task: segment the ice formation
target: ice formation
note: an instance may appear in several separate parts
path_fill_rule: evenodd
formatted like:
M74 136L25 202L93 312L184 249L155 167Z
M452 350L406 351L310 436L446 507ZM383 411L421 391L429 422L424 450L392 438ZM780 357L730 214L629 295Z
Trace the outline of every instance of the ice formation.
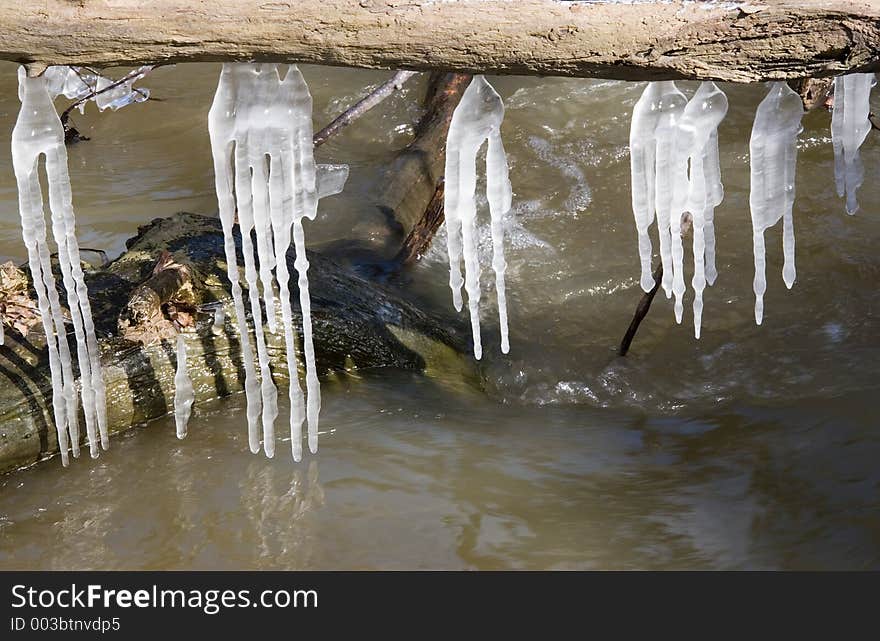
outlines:
M673 203L670 219L670 233L672 245L673 280L672 288L675 295L675 314L677 322L681 323L683 311L682 297L685 291L683 251L681 232L682 215L687 211L692 215L694 274L692 281L695 297L693 305L695 338L700 338L704 290L707 283L711 285L716 277L714 262L714 208L720 204L723 197L717 141L717 128L727 113L728 102L724 93L712 82L703 82L686 106L679 120L675 137L675 152L672 187Z
M670 223L673 195L672 183L678 121L682 116L687 100L672 81L649 82L634 108L631 123L630 138L632 207L637 229L641 270L640 285L647 293L655 286L651 267L652 247L648 229L656 218L658 231L663 274L662 284L668 298L672 293L673 272Z
M493 257L501 339L501 351L506 354L509 350L505 281L503 218L511 206L512 194L506 157L500 134L504 111L502 99L482 75L475 75L464 93L452 117L447 139L445 170L445 194L444 203L450 271L450 285L456 310L462 309L462 284L466 287L473 337L475 358L480 359L482 355L479 312L480 290L480 270L476 234L476 156L483 143L487 141L486 162L486 193L490 211ZM461 276L460 265L463 255L465 266L465 279Z
M794 254L795 246L792 213L795 194L796 145L797 137L802 129L803 104L801 98L784 82L772 82L768 93L757 109L750 140L750 206L753 230L755 272L754 283L756 324L761 325L763 316L763 298L766 288L764 231L783 218L783 249L784 255L783 278L786 285L790 290L796 278Z
M174 404L174 410L177 439L184 439L187 434L187 426L194 401L194 388L187 369L187 352L185 339L183 334L177 334L177 366L174 381L175 385Z
M53 409L62 461L66 466L70 447L75 457L79 455L79 429L77 411L76 386L64 318L50 260L50 250L47 243L42 190L39 175L39 157L44 156L51 215L51 226L76 341L83 412L92 457L99 456L98 437L104 450L109 446L106 418L105 391L98 347L75 234L75 223L63 128L53 104L46 77L29 78L22 66L18 73L21 110L12 134L13 165L18 187L22 232L48 348L53 395Z
M834 97L831 128L835 162L835 181L838 195L846 198L846 210L848 214L855 214L858 209L856 194L864 179L864 170L859 154L859 149L872 127L869 119L870 105L870 93L874 83L874 74L861 74L857 73L834 78Z
M224 309L221 305L216 308L214 313L214 317L212 327L212 332L215 334L220 334L223 330L225 324L226 314Z
M263 448L268 457L274 456L274 423L277 416L277 390L272 380L260 306L261 294L266 308L266 326L274 333L276 324L276 302L274 286L277 281L290 384L290 427L293 459L302 459L302 417L307 416L309 450L316 453L320 396L313 343L303 218L315 219L319 197L340 191L347 175L347 167L334 165L319 173L313 158L312 127L312 98L298 67L290 65L282 81L275 64L235 64L225 64L208 118L220 215L225 237L225 250L245 370L249 443L251 451L259 452L258 420L261 416ZM302 312L307 395L305 401L299 381L286 256L292 240L294 246L300 305ZM237 263L233 228L236 211L241 234L242 250L257 352L256 364L250 343ZM255 232L259 271L255 262L251 232Z
M100 92L91 98L101 111L109 108L115 111L129 104L146 101L150 94L149 89L132 87L136 82L152 70L152 66L142 66L135 72L125 75L125 81L118 84L112 80L83 68L66 66L51 66L42 74L47 82L47 89L53 101L59 94L74 100L79 100L94 92ZM78 107L82 113L87 102L82 102Z

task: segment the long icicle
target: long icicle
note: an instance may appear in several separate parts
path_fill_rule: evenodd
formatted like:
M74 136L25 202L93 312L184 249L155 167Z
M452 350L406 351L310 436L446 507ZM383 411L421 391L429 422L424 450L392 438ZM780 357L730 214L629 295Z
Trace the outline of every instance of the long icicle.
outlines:
M209 113L209 127L215 175L215 188L218 200L219 215L224 235L224 246L228 277L230 282L245 374L245 391L247 404L248 438L250 451L255 454L260 448L258 421L261 411L260 385L257 377L240 282L233 229L235 224L236 204L234 161L237 146L235 126L236 114L236 95L234 91L233 68L224 64L213 103Z
M750 141L751 182L750 187L750 207L753 231L755 274L753 286L756 298L755 307L756 324L761 325L763 318L763 297L766 290L766 265L764 231L783 218L783 243L784 257L783 278L787 287L791 288L796 278L794 256L793 207L795 195L796 143L798 135L802 129L803 104L799 96L784 82L772 82L767 95L757 108Z
M476 187L476 156L483 143L488 141L486 158L487 168L487 198L489 202L493 248L493 268L495 272L502 353L509 352L505 282L506 264L503 253L503 217L510 208L512 196L505 153L500 135L500 128L504 114L502 99L482 75L476 75L472 80L453 114L447 138L445 174L446 181L444 204L450 272L449 284L453 295L453 304L458 312L462 307L462 283L467 291L475 358L480 359L482 355L479 312L480 292L480 265L478 256L475 195ZM463 255L465 264L465 279L461 276L460 265Z
M194 399L194 388L188 373L186 341L183 334L179 333L177 337L177 366L174 381L175 385L174 404L174 410L177 439L186 438L188 422L190 418Z
M23 233L47 342L53 385L53 405L62 463L67 464L67 449L71 446L75 457L79 452L79 435L75 383L66 330L49 258L42 195L38 172L39 156L44 155L53 233L58 249L59 263L76 340L82 401L91 456L98 457L98 440L105 450L109 447L106 417L105 393L101 363L75 232L75 221L63 129L47 88L47 78L28 78L23 66L19 71L19 96L23 105L12 136L13 163L18 185Z
M656 218L663 271L662 285L669 298L673 293L673 247L671 234L674 167L676 125L687 101L672 81L649 82L635 106L632 114L630 136L631 182L631 200L638 236L638 245L641 269L640 285L645 292L650 292L654 285L651 266L652 246L649 234L649 226Z
M706 272L706 234L707 220L714 220L714 207L721 202L723 191L717 159L717 129L727 112L728 102L724 93L711 81L702 83L685 107L677 125L675 158L672 173L673 207L670 222L673 263L673 287L676 321L681 324L683 313L683 296L685 291L683 249L681 234L681 221L683 213L690 212L692 221L694 272L692 283L695 295L693 306L695 338L700 338L703 306L703 292L707 283ZM710 228L712 248L714 270L714 230Z

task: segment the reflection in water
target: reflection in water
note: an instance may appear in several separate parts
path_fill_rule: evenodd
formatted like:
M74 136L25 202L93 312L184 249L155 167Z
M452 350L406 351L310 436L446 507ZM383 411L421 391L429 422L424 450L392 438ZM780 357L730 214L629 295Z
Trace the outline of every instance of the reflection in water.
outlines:
M701 340L695 342L691 325L676 326L669 301L659 297L625 360L613 354L640 295L629 189L628 114L643 87L639 83L493 78L507 109L502 131L515 193L507 226L511 354L486 354L487 395L421 376L386 371L324 382L324 423L334 429L317 456L295 466L285 457L268 460L248 453L242 397L195 408L186 441L177 441L171 418L114 438L108 456L62 468L55 461L0 478L0 568L880 568L880 441L876 395L880 373L876 240L880 231L880 136L871 134L860 150L866 171L857 217L845 216L835 195L828 113L808 113L799 145L796 199L798 281L792 291L771 282L763 327L754 327L748 153L751 118L766 88L724 85L731 108L719 131L725 200L716 213L719 280L706 296ZM214 64L157 69L150 82L160 100L76 120L91 141L71 148L71 170L81 245L119 251L138 224L180 209L216 211L205 116L218 78ZM413 83L318 150L318 161L352 164L346 192L323 201L309 241L368 236L383 222L375 204L383 168L407 139L418 114L419 83ZM315 99L315 125L327 122L388 73L304 68ZM448 308L448 266L443 235L407 278L405 291L441 309ZM0 154L1 256L23 256L9 155ZM0 93L0 150L6 147L18 103L13 91ZM0 84L14 87L14 66L0 66ZM486 224L479 230L483 254L492 256ZM768 256L768 273L781 271L781 256ZM487 317L494 296L487 281ZM697 84L680 83L689 96Z

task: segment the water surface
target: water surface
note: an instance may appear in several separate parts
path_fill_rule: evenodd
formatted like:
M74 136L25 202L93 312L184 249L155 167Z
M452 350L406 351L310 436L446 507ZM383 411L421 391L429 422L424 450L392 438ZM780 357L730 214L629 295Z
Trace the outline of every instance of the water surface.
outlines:
M880 225L880 137L872 132L861 150L867 172L856 217L847 216L834 190L828 113L809 113L800 144L795 210L798 280L790 292L782 282L781 228L767 231L768 287L763 327L754 326L748 152L750 122L765 88L724 85L732 107L719 132L726 199L716 212L719 281L705 292L702 339L694 340L689 295L683 325L675 325L671 303L659 295L626 360L614 355L640 295L636 241L629 201L628 116L643 84L555 79L492 78L508 109L502 131L510 162L515 204L507 222L512 353L500 356L489 262L484 261L484 366L489 386L485 394L414 374L386 371L337 376L324 381L321 450L296 466L283 443L275 461L248 453L241 396L196 407L186 441L175 439L173 420L160 420L117 437L99 461L81 459L65 470L56 459L0 478L0 568L879 568L880 559L880 437L878 433L878 266L876 246ZM160 99L101 114L92 106L74 122L91 140L69 149L80 244L118 254L141 223L182 210L211 213L216 210L206 118L219 73L216 64L161 68L142 82ZM318 220L306 229L312 247L341 238L370 239L384 224L374 206L388 162L410 137L424 83L415 82L317 151L319 161L351 164L351 178L344 194L322 201ZM315 97L315 127L325 124L389 73L308 67L303 70ZM443 235L401 284L415 300L450 306ZM23 260L10 156L0 152L0 259ZM7 148L18 105L13 65L2 65L0 83L0 150ZM482 228L481 248L491 250L487 228Z

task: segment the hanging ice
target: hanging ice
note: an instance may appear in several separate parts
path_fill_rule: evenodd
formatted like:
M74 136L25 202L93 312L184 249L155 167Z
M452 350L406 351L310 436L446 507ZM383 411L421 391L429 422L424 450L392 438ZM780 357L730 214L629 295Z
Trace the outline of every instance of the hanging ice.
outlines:
M194 388L187 369L187 353L185 339L183 334L177 334L177 366L174 381L175 385L174 404L174 410L177 439L184 439L187 434L187 426L194 401Z
M651 266L652 246L648 230L656 217L663 273L662 284L668 298L672 293L673 272L670 233L670 221L672 205L672 185L677 124L687 101L672 81L649 82L634 108L631 122L630 141L631 169L631 190L632 206L638 234L641 269L640 285L648 293L654 286Z
M790 290L796 278L794 255L795 245L792 214L795 195L796 139L802 128L803 105L800 97L783 82L773 82L767 95L757 108L750 141L750 161L751 167L750 204L753 232L755 270L754 291L756 296L755 313L756 323L760 325L763 317L763 298L766 288L764 231L783 218L783 249L784 255L783 278L786 285Z
M99 92L92 98L100 110L109 108L114 111L129 104L146 101L151 93L147 88L133 88L134 84L152 70L152 66L144 66L125 76L125 81L117 84L112 80L79 67L61 66L51 66L46 69L42 76L46 78L48 93L53 100L59 95L63 95L67 98L77 100L84 98L95 91ZM82 113L85 103L82 103L79 107Z
M59 95L63 95L69 99L78 100L90 94L97 88L98 75L77 67L63 66L50 66L44 71L43 76L46 80L48 93L53 100Z
M869 118L871 89L874 84L874 73L862 74L858 73L834 78L834 97L831 128L835 162L835 179L838 196L846 196L846 210L848 214L855 214L858 209L856 194L864 179L864 170L859 154L859 148L872 128Z
M466 287L473 335L475 357L480 360L482 353L479 313L480 289L480 268L477 249L476 208L475 198L476 182L476 156L483 143L487 141L486 164L486 187L490 213L493 248L493 267L495 274L502 352L508 353L509 347L505 283L506 262L504 257L503 218L511 206L512 194L506 157L500 134L504 111L502 99L482 75L475 75L453 114L447 138L444 206L450 268L450 285L456 310L462 309L462 284ZM465 280L461 277L460 266L463 254L465 265Z
M276 320L274 283L277 278L290 384L290 426L293 458L300 461L302 452L301 431L303 416L307 414L309 449L316 452L320 395L313 344L303 218L315 219L319 196L340 191L348 169L335 165L319 177L313 157L312 128L312 100L303 77L296 66L289 66L283 81L275 64L224 64L209 117L209 126L220 215L224 232L226 257L245 369L250 450L259 451L258 418L262 410L262 443L267 456L274 456L274 422L277 415L277 391L272 380L263 327L260 297L264 299L268 329L274 332ZM303 320L303 349L306 365L307 408L299 382L286 256L292 240L294 245L299 294ZM233 226L237 209L260 374L258 379L249 337L236 260ZM256 232L259 273L256 267L251 233Z
M109 447L106 418L105 391L97 342L75 234L75 223L63 129L47 89L47 79L43 77L29 78L22 66L18 73L21 110L12 134L13 165L18 187L22 232L47 343L53 392L53 409L62 461L66 466L69 446L77 457L79 453L79 429L77 415L76 387L64 319L52 269L46 235L42 190L38 173L39 157L44 156L48 188L52 230L76 341L83 411L92 458L98 456L98 434L104 450Z
M703 82L687 104L678 123L673 178L673 205L670 224L673 264L673 291L675 295L675 313L677 322L681 323L683 311L682 299L685 289L681 221L683 213L689 212L692 218L693 238L694 273L692 281L695 297L693 305L695 336L700 337L703 302L702 295L708 280L707 247L712 247L712 277L709 283L714 282L714 209L723 199L717 143L717 128L727 113L728 102L724 93L712 82Z
M218 334L222 333L225 324L226 314L224 309L221 305L216 308L214 313L214 317L212 327L212 331L214 334Z

